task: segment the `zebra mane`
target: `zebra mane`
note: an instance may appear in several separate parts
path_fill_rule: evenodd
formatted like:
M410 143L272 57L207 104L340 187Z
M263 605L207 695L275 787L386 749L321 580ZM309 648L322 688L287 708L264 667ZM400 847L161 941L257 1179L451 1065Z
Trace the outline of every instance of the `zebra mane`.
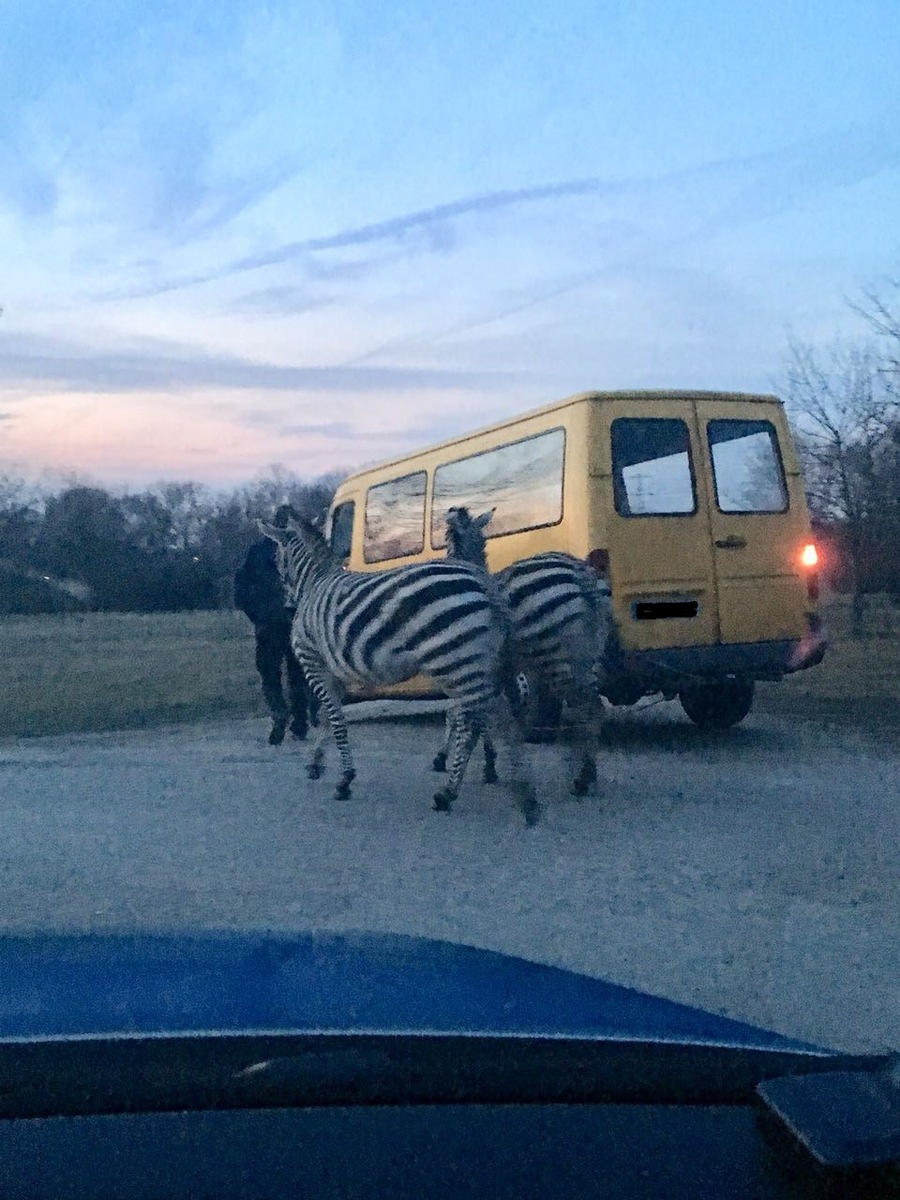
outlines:
M328 542L320 528L312 521L305 518L289 520L287 528L303 549L304 555L320 566L340 565L337 561Z
M342 570L341 565L335 557L328 542L311 521L302 518L290 519L285 527L279 527L262 520L257 522L262 533L276 543L278 555L278 568L283 580L288 602L295 607L305 584L312 577L322 577Z
M493 509L473 518L467 507L450 507L447 513L445 526L448 549L446 557L472 564L487 569L485 529L492 518L495 510Z

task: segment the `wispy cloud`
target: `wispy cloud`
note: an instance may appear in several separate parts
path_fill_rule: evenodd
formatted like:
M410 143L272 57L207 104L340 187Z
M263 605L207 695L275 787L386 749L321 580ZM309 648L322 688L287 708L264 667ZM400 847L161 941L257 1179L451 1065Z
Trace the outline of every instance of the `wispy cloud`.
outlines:
M831 192L900 166L900 115L891 111L878 121L819 137L767 154L718 161L656 179L609 185L608 194L629 192L635 202L631 226L622 226L625 235L617 240L605 236L601 249L593 238L592 253L584 258L600 259L596 267L564 274L522 290L513 300L488 305L479 313L437 328L387 340L347 360L347 365L361 365L387 353L430 345L446 339L469 334L550 303L626 270L631 272L665 260L673 251L688 248L747 225L777 218L821 194Z
M0 381L8 385L30 384L75 393L127 393L215 388L264 391L399 392L428 388L439 389L472 387L502 378L499 373L399 367L290 366L257 361L244 357L210 353L191 347L142 339L136 349L128 346L92 349L60 338L0 334Z
M184 273L106 292L102 298L137 298L158 295L286 264L300 264L309 276L333 271L364 274L368 264L357 260L332 264L327 256L389 245L408 255L447 254L459 245L459 223L525 208L540 208L581 201L605 201L612 206L600 228L621 228L622 220L614 206L623 204L635 227L664 225L668 208L675 200L676 211L668 213L672 243L714 236L717 232L779 215L819 194L851 184L900 164L900 124L889 111L879 120L800 142L767 154L716 160L657 176L620 178L593 176L485 192L330 233L291 240L208 269ZM574 224L575 231L596 216L595 209L587 209ZM545 290L549 299L558 294L552 287ZM589 236L595 248L596 231Z
M332 302L330 297L313 289L292 285L278 285L251 291L229 301L225 305L226 311L263 316L276 316L297 314L312 311L326 306Z
M285 243L269 250L238 258L222 267L203 272L193 272L133 288L104 293L100 298L107 299L138 298L162 294L265 268L306 259L317 254L363 247L385 242L403 245L410 249L445 252L454 241L450 224L459 218L498 212L520 206L611 191L624 185L598 179L579 179L537 186L489 192L344 230L334 234L306 238Z
M0 128L0 204L29 223L53 214L61 226L80 229L82 241L110 251L110 265L123 264L123 244L176 248L208 237L272 195L309 163L310 153L284 121L263 122L263 136L253 136L254 122L280 100L275 68L267 48L275 48L285 6L253 0L200 0L187 9L168 4L131 8L103 0L68 8L13 1L0 46L0 77L4 81ZM299 41L313 22L311 18L295 22ZM288 55L277 70L287 73Z
M303 167L298 160L281 161L266 168L224 178L216 178L216 173L209 171L203 155L198 152L189 161L187 148L183 159L172 161L170 169L160 176L157 204L149 223L152 229L167 232L174 246L205 237L223 227L289 182Z

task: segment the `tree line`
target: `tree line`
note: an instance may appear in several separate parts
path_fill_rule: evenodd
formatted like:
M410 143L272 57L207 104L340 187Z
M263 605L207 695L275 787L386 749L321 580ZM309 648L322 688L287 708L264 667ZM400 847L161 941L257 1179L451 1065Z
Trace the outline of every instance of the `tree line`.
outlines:
M117 493L95 485L74 483L50 492L11 475L0 477L0 613L37 613L75 611L118 611L147 612L221 608L231 604L233 575L251 543L260 536L254 518L270 516L277 505L288 501L303 515L316 519L326 511L340 476L336 474L307 481L280 467L268 476L227 492L217 492L194 482L165 483L139 492Z

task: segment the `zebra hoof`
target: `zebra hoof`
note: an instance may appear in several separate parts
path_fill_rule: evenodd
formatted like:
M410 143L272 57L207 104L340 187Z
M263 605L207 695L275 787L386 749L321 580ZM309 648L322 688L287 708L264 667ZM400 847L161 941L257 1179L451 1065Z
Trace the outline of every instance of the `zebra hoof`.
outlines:
M485 764L483 771L483 782L486 784L496 784L498 781L498 777L494 766Z
M349 781L341 781L337 786L334 798L337 801L345 801L350 799L351 793L351 785Z
M437 812L449 812L451 807L452 798L444 791L440 791L434 794L433 803L433 810Z
M274 719L268 739L269 745L275 746L279 745L284 741L285 733L287 726L287 717L279 717Z
M322 774L322 765L317 762L312 762L307 765L306 769L307 777L312 780L315 780L320 778Z
M445 752L441 751L433 758L433 771L437 773L444 773L446 770L447 756Z

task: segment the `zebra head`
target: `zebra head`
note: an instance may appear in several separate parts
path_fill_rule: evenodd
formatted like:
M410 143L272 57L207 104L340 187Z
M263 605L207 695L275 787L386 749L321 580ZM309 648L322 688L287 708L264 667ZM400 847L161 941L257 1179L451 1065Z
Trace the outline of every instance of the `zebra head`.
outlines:
M487 564L485 547L486 541L484 530L492 519L495 509L490 510L476 517L472 517L467 507L450 507L446 517L446 534L448 549L448 557L482 567L486 569Z
M308 581L313 577L319 577L341 569L322 533L307 519L300 517L289 519L284 526L273 524L259 519L257 523L260 531L275 543L278 569L284 583L286 603L292 607L296 607Z

